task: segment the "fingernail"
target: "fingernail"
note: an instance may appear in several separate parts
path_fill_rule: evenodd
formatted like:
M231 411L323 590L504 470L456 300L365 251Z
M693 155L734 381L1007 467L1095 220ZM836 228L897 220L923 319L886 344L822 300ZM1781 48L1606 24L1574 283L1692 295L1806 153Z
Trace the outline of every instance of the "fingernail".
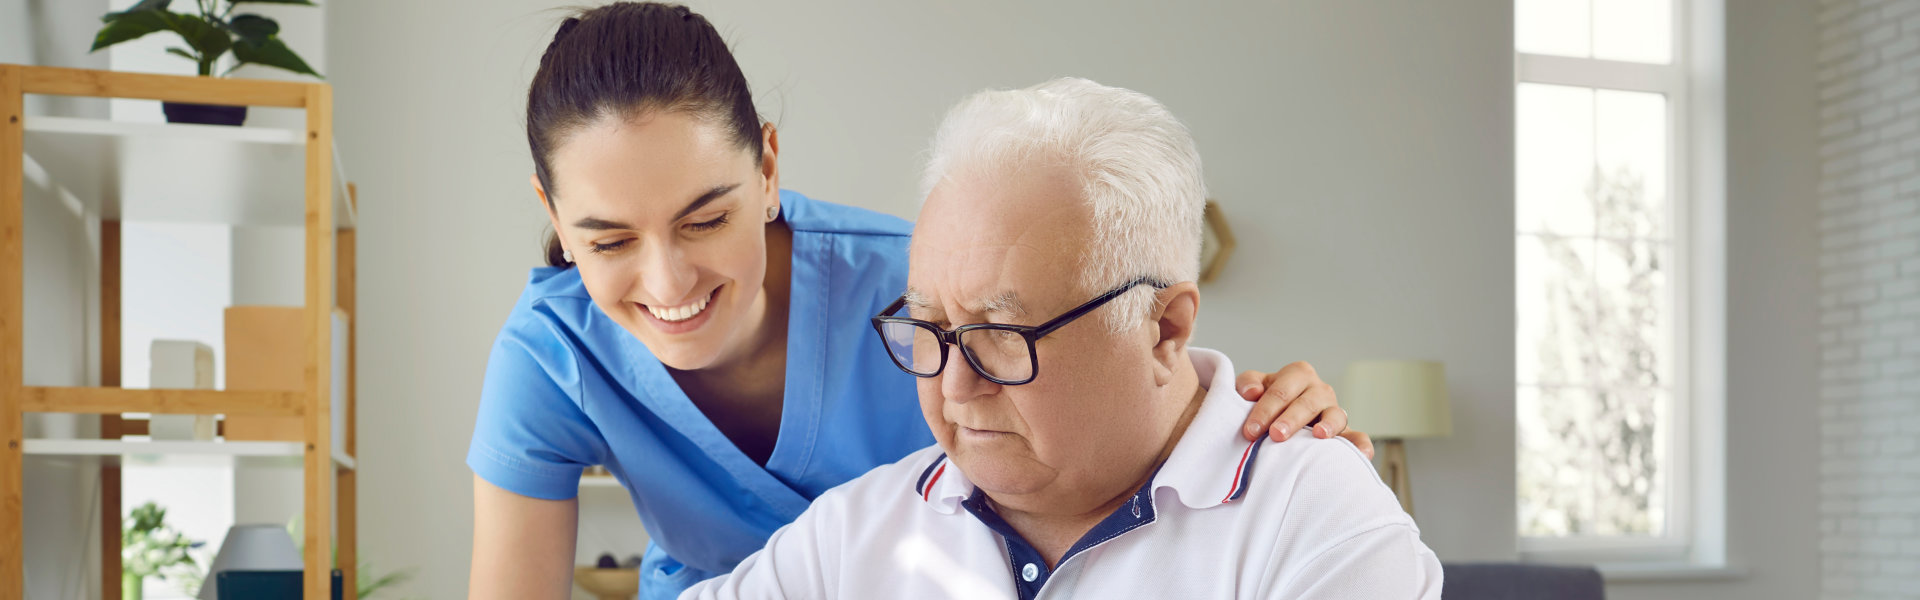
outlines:
M1244 426L1245 433L1250 436L1253 436L1259 434L1259 424L1249 423Z
M1326 439L1331 437L1331 429L1324 425L1315 426L1315 437L1322 439Z
M1274 430L1279 440L1284 441L1289 435L1290 428L1285 423L1276 423L1274 426Z

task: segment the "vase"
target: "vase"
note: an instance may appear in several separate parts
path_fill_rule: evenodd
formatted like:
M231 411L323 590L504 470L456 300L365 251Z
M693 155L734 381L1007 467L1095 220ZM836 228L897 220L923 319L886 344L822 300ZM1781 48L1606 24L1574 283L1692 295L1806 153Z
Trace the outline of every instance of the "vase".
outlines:
M142 600L143 596L143 587L144 577L128 573L123 573L122 580L122 589L121 596L122 600Z

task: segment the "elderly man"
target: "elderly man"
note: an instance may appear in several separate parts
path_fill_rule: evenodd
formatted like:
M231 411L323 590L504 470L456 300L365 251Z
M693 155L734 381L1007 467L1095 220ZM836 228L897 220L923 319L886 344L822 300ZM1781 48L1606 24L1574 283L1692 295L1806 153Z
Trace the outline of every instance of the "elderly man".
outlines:
M1023 90L976 93L952 110L936 136L925 181L929 192L912 241L908 291L873 323L900 367L920 378L919 403L938 444L829 491L728 576L704 582L682 597L891 598L1093 597L1130 598L1439 598L1441 565L1360 452L1343 439L1303 439L1290 443L1249 442L1236 433L1250 406L1233 391L1233 366L1225 355L1188 346L1201 305L1196 283L1205 191L1197 151L1185 127L1151 97L1078 79L1061 79Z

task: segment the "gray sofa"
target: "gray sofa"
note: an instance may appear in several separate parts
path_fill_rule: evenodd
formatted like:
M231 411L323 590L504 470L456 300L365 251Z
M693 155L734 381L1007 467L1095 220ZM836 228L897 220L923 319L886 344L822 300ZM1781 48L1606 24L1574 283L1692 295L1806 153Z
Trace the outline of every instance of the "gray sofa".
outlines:
M1444 578L1443 599L1451 600L1603 600L1604 588L1600 574L1592 566L1564 566L1512 563L1443 563Z

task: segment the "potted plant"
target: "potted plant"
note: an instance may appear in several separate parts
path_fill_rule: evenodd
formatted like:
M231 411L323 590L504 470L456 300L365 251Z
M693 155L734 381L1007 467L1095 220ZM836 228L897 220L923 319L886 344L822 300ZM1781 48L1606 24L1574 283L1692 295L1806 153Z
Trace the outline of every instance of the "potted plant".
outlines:
M239 4L285 4L315 6L310 0L213 0L195 0L198 13L176 13L169 10L170 0L141 0L128 10L106 14L92 46L95 51L161 31L177 33L187 47L171 46L166 52L194 61L200 76L212 76L215 63L230 50L237 61L233 68L248 64L258 64L316 77L322 77L277 37L280 25L272 19L253 13L232 14ZM245 120L246 107L164 102L163 108L169 122L238 125Z
M148 502L133 510L124 522L122 540L122 600L140 600L143 595L143 583L146 576L181 577L183 583L192 586L198 573L196 563L187 551L202 546L201 542L192 541L165 523L165 509L152 502ZM168 571L184 571L169 575Z

